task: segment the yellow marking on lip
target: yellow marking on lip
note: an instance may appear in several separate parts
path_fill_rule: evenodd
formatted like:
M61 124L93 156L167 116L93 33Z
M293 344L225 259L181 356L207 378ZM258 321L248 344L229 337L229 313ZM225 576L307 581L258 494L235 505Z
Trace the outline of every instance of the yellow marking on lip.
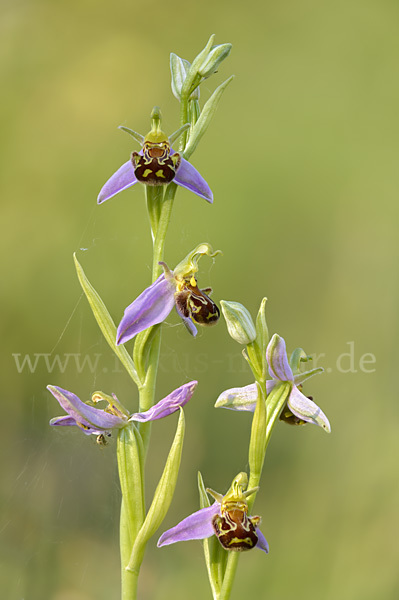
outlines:
M148 177L151 173L152 175L152 170L150 169L146 169L142 175L142 177Z
M164 176L163 170L159 170L155 172L155 174L156 176L161 178L165 178L165 174Z
M254 546L253 541L248 537L244 538L234 537L229 541L227 542L229 546L235 545L242 544L249 546L251 548Z

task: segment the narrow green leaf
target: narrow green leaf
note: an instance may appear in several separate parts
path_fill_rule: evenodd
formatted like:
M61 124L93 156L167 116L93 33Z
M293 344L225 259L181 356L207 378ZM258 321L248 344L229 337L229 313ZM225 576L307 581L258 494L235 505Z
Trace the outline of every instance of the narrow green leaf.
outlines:
M186 123L181 127L170 135L169 138L169 142L171 146L172 146L175 141L187 130L190 128L190 123Z
M291 383L287 382L274 387L268 395L266 400L267 416L266 445L268 444L272 430L291 391Z
M189 140L183 154L184 158L187 159L191 156L208 127L217 109L219 102L224 91L235 76L231 76L216 89L205 105L196 123L191 132Z
M256 381L261 382L265 380L265 376L263 372L263 364L265 361L265 356L262 361L262 354L256 339L254 341L246 346L246 352L247 353L243 352L244 357L248 362Z
M161 524L170 506L173 497L178 475L184 438L185 426L185 422L183 409L180 409L180 415L176 432L165 466L163 473L158 484L150 507L144 522L139 532L135 541L128 569L135 571L139 568L143 558L146 544Z
M266 364L266 350L269 340L269 336L265 312L267 299L266 297L262 299L256 320L256 334L257 332L256 343L260 352L262 368L262 374L265 379L266 373L267 369Z
M198 471L197 479L200 498L200 508L210 507L210 503L209 499L203 480L202 475L200 471Z
M94 316L107 342L126 369L129 374L138 387L142 384L141 383L132 360L124 346L116 346L116 327L111 316L108 311L104 303L99 295L90 283L85 274L83 269L78 260L75 253L74 255L75 265L79 281L91 307Z

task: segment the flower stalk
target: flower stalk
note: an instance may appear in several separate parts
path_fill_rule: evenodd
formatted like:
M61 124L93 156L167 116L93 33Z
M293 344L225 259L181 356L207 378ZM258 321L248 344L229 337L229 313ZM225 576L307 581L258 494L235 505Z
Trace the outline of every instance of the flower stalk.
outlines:
M136 600L138 576L144 555L146 544L162 521L171 501L178 471L184 434L184 418L182 413L169 457L150 508L146 516L141 502L136 499L133 503L126 488L135 489L139 486L141 490L139 496L144 497L143 485L143 471L151 433L151 422L139 423L133 432L120 434L118 441L118 460L123 498L121 513L121 532L126 522L135 521L135 527L129 526L129 536L125 532L121 538L122 580L122 600ZM153 243L152 284L156 282L162 271L167 233L178 185L172 181L166 186L145 186L146 201ZM161 325L155 324L136 335L134 344L133 359L140 377L139 394L139 411L148 411L154 402L161 343ZM197 74L190 73L189 80L182 81L181 88L180 126L182 130L180 146L180 150L184 150L187 142L187 133L185 124L191 123L194 128L200 115L198 101L190 100L190 96L202 78ZM204 197L212 199L212 195L201 181L198 185L193 177L186 185ZM133 474L130 466L139 462L141 467ZM201 131L195 146L211 121L208 116L206 125ZM132 454L131 460L126 460L126 455L129 450ZM184 74L184 64L182 60L178 65ZM189 112L190 101L192 109L193 115ZM129 486L122 483L129 480ZM212 37L207 46L211 47ZM126 178L121 182L126 185ZM129 181L133 178L130 172Z

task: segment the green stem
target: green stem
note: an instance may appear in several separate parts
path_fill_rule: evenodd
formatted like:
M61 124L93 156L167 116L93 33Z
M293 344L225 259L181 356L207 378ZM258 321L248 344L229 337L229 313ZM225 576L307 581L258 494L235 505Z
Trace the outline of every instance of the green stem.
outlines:
M265 458L268 414L265 401L266 395L266 384L265 380L258 380L258 399L252 422L251 433L249 448L249 460L250 474L248 484L248 490L259 486ZM248 500L249 511L251 509L256 497L256 492Z
M151 423L142 423L137 426L136 435L133 429L128 432L128 428L122 431L118 438L118 463L123 497L121 510L120 537L122 572L122 600L136 600L139 571L145 548L145 542L140 548L140 557L135 563L135 569L126 569L134 546L145 518L144 497L144 466L151 433ZM134 355L143 383L139 387L139 411L146 411L154 404L161 340L161 327L154 326L151 333L147 331L137 336ZM166 235L172 211L177 185L171 182L162 195L159 187L145 190L153 240L153 256L152 283L156 280L162 269L159 263L164 257ZM135 502L139 498L139 505Z
M171 216L177 185L171 182L166 189L159 208L158 209L159 218L155 228L156 232L153 242L153 254L152 283L156 280L163 268L158 263L164 259L164 254L166 235ZM144 384L140 390L140 411L147 411L154 403L155 397L156 379L158 370L161 341L161 328L159 328L152 340L149 352L148 363ZM143 441L145 455L147 451L150 439L151 427L151 423L142 423L139 428Z
M228 600L230 597L238 564L240 553L238 552L229 552L226 569L223 581L222 588L220 593L219 600Z
M265 380L258 380L260 387L260 397L258 400L258 405L254 414L251 435L249 457L250 467L250 475L248 485L248 489L258 487L260 482L267 446L269 442L273 428L286 401L290 391L290 384L283 384L274 389L267 397L265 404L266 390L266 384ZM226 570L223 580L222 588L218 600L228 600L230 596L238 563L239 553L230 552L228 558ZM248 499L248 509L250 514L256 496L256 492Z
M138 574L131 571L126 570L126 565L128 564L132 547L132 541L129 532L129 525L124 501L122 499L120 526L120 541L121 563L121 576L122 592L121 596L122 600L135 600L137 597L137 592Z
M172 182L167 187L165 191L160 209L158 225L157 226L157 231L153 243L153 257L152 280L154 282L161 272L162 268L158 263L163 260L166 235L173 207L174 199L178 185Z
M190 122L193 127L198 117L195 120L193 124L191 121L192 114L190 110L190 97L192 93L201 82L201 76L197 75L187 79L184 83L180 103L180 127ZM179 148L180 152L184 151L187 144L188 131L184 131L181 137ZM198 104L195 107L195 112L197 116L200 112L198 101L194 101Z
M250 475L248 485L248 489L250 489L258 487L261 476L265 455L265 451L267 431L267 415L265 403L266 389L265 380L259 378L258 382L259 386L259 395L256 409L253 417L249 453ZM239 553L235 552L230 552L228 557L227 564L220 595L218 600L228 600L230 596L238 564ZM248 501L249 514L257 493L253 493Z
M147 210L150 222L152 238L154 240L156 236L157 232L157 228L159 220L160 214L160 208L162 204L163 193L164 191L163 186L145 186L145 193L147 206Z
M122 567L123 571L122 572L122 591L121 600L136 600L137 596L138 581L139 573L131 571L132 570L127 570Z
M153 406L155 399L156 380L159 362L161 339L161 328L158 329L152 342L149 354L148 365L144 384L139 393L139 408L140 412L144 412ZM146 423L139 423L138 426L143 442L144 450L144 463L145 460L149 444L151 432L151 422Z
M265 404L266 412L266 419L264 431L263 455L257 469L251 469L248 485L248 489L254 488L259 486L267 448L270 440L273 429L290 393L291 387L290 383L283 383L274 388L267 396ZM251 450L256 443L257 428L253 426L251 431L250 448L250 456ZM250 512L256 497L256 492L248 500L248 508ZM262 391L266 396L266 385Z
M189 100L187 96L182 96L180 104L180 125L182 126L189 122L188 115ZM179 149L180 152L184 151L187 141L187 132L184 132L180 138Z

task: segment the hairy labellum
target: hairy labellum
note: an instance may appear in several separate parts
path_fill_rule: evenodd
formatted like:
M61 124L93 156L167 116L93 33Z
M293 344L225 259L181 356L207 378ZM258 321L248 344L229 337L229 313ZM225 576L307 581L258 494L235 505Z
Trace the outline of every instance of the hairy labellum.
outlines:
M148 141L144 143L142 155L136 152L132 152L132 162L135 176L139 182L149 185L164 185L170 183L174 179L177 170L181 162L181 156L177 153L171 155L169 141L164 141L157 143Z
M258 537L256 531L256 526L260 519L259 517L248 517L245 510L236 509L222 511L222 516L218 515L214 516L212 523L215 533L221 544L226 550L239 551L244 551L249 550L255 547L258 541Z
M193 276L189 282L185 282L183 289L175 294L175 301L178 309L184 317L189 318L191 317L197 324L207 326L215 324L218 320L220 316L220 312L217 306L205 292L210 291L208 287L204 290L200 290L197 285L195 278Z

